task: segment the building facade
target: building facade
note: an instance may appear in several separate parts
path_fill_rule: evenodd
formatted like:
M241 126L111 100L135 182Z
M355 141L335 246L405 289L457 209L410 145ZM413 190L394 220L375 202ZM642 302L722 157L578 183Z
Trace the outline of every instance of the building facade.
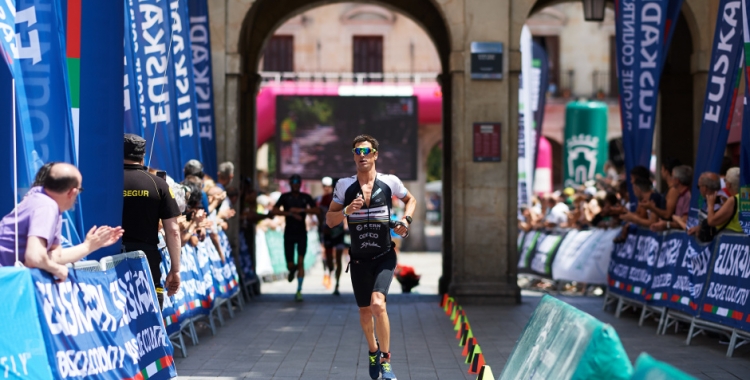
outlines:
M440 63L438 79L443 95L444 186L443 193L444 222L443 275L440 285L441 291L448 291L464 303L520 302L520 292L516 284L517 236L516 220L518 87L521 62L519 41L522 27L532 15L560 1L552 0L416 0L406 1L382 0L377 3L409 17L423 29L433 43ZM335 1L287 0L210 0L209 5L215 88L215 102L219 159L238 161L240 173L253 176L255 165L255 98L262 82L258 70L264 48L279 26L311 9ZM668 61L673 58L685 64L671 67L663 74L661 92L678 95L661 98L661 112L666 115L679 114L680 119L669 126L663 125L661 134L673 136L672 145L689 134L689 146L695 146L706 85L718 0L685 0L680 22L669 54ZM503 42L503 79L492 81L471 80L470 74L471 42ZM501 124L501 161L493 163L473 161L473 122L496 122Z

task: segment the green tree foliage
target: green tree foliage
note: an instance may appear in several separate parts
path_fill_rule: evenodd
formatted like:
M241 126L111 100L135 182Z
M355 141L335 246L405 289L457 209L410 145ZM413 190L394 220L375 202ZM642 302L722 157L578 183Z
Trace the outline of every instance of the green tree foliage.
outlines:
M430 182L440 180L442 180L442 174L443 166L442 162L443 156L442 141L433 147L430 152L427 159L427 181Z

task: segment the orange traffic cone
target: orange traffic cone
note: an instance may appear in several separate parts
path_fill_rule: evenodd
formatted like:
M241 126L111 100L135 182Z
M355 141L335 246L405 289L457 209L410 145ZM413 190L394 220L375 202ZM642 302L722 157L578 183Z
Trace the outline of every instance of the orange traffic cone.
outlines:
M466 358L465 363L470 365L471 366L475 359L476 355L482 353L481 347L477 344L475 339L475 344L468 352L468 354Z
M462 337L461 341L459 342L459 346L461 347L465 346L469 338L470 338L474 337L472 332L471 329L466 328L468 329L464 330L464 334Z
M471 366L469 369L468 373L471 374L479 374L479 370L484 366L485 366L485 361L482 353L479 353L475 355L475 356Z
M447 303L449 297L447 293L445 294L444 294L442 299L440 303L440 307L443 308Z
M461 339L465 332L465 331L468 327L469 326L465 323L461 325L461 327L456 336L456 339Z
M450 316L450 315L452 311L454 301L453 298L449 297L448 300L447 304L446 302L446 307L444 308L446 315Z
M462 307L461 306L457 306L456 312L455 315L452 315L452 323L454 323L455 324L457 319L461 317L463 312L464 312Z
M471 351L476 343L476 339L475 338L471 338L469 339L468 339L467 343L464 347L464 349L462 353L463 356L465 356L469 355L470 349Z

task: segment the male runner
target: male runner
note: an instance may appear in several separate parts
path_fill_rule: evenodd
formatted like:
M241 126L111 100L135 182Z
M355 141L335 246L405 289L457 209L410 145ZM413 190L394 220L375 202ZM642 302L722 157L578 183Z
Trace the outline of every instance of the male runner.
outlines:
M327 214L326 222L329 227L338 226L346 217L351 233L350 263L352 272L351 277L354 293L360 312L360 322L369 346L369 367L371 379L377 379L380 372L383 379L397 379L391 368L390 341L390 326L386 308L386 298L396 264L396 254L391 240L389 223L392 204L392 196L396 196L405 203L404 219L393 230L401 236L408 236L408 227L416 206L416 201L396 176L377 173L375 163L378 157L378 141L369 135L359 135L353 141L353 150L357 171L356 176L340 179L336 186L333 201ZM375 323L377 325L378 341L375 336Z
M313 199L309 194L300 192L301 186L301 177L295 174L290 177L290 184L292 191L281 195L271 213L275 215L282 215L286 217L286 223L284 235L284 246L288 269L289 270L288 281L292 282L296 271L298 272L297 276L298 284L297 292L294 299L299 302L303 301L301 293L302 284L304 279L304 258L307 247L307 230L305 220L306 214L319 214L320 211ZM297 252L297 265L295 266L294 261L295 245Z
M344 222L332 228L327 226L325 223L321 223L321 241L324 247L324 265L327 272L324 276L324 285L330 289L330 275L334 273L334 257L335 259L335 273L336 283L333 295L339 296L339 285L342 268L342 260L343 252L346 246L344 241L345 231ZM323 188L323 194L318 200L318 205L321 210L321 215L326 215L333 200L333 188L334 182L331 177L324 177L321 181Z

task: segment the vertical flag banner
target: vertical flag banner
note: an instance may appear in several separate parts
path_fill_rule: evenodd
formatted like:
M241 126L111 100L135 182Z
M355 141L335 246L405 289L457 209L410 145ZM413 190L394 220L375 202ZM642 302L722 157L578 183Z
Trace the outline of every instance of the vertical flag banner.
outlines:
M215 122L213 97L212 68L211 50L208 9L207 0L189 0L188 8L190 15L190 36L195 86L197 98L198 126L198 133L200 137L204 171L213 176L218 172L215 134Z
M67 14L66 33L66 52L71 108L71 113L73 125L75 148L76 158L78 158L79 151L80 121L80 80L81 28L81 5L82 0L67 0Z
M173 116L173 111L177 106L172 90L174 76L171 72L173 66L169 64L171 40L170 14L169 5L166 1L152 0L127 0L129 17L134 38L130 41L132 49L136 80L135 87L138 91L139 113L144 129L143 137L147 140L145 161L147 165L166 171L171 176L177 179L182 178L182 168L179 155L179 143L177 139L176 128L177 121Z
M133 34L132 24L129 20L129 13L127 3L124 3L125 10L124 15L125 31L124 29L124 78L123 89L124 111L124 132L135 134L140 136L144 136L144 128L143 123L145 119L140 117L139 112L139 107L138 90L136 87L136 77L135 64L133 58L133 49L131 41L136 37Z
M519 146L518 169L519 176L518 183L518 198L519 206L523 204L528 204L533 191L533 168L535 148L534 146L535 138L533 135L532 89L532 39L530 31L528 27L524 26L521 35L522 73L519 79Z
M122 71L116 68L121 67L124 53L123 43L124 31L122 27L113 28L124 20L124 4L116 1L93 1L69 0L68 30L76 28L72 21L77 21L79 33L78 64L80 75L78 79L79 107L79 168L83 176L86 190L79 197L86 206L83 214L86 231L95 225L121 226L122 220L123 158L123 111ZM88 259L95 259L120 253L120 243L96 251L89 255ZM78 2L78 20L71 18L71 5Z
M28 123L32 134L25 128L21 128L28 156L26 157L30 181L43 164L52 161L67 162L77 166L77 158L75 154L75 134L72 120L65 47L65 40L60 2L52 0L19 0L16 4L16 28L19 60L28 113L18 112L21 117L20 123ZM80 200L73 208L63 214L62 241L63 246L78 245L81 241L79 233L83 227L82 207ZM32 184L28 182L19 184L19 188L26 189ZM22 98L18 93L17 99Z
M701 128L694 172L690 210L687 224L689 228L697 225L699 212L705 205L705 201L698 190L698 179L703 172L719 172L727 143L740 76L738 75L742 65L743 29L742 23L741 4L739 0L722 0L720 4L716 24L708 77Z
M665 35L668 4L664 1L652 0L637 1L633 0L616 0L617 73L620 90L621 119L626 169L628 173L634 167L640 165L648 167L650 162L658 92L663 62L666 55L666 41Z
M536 166L539 148L539 144L542 134L542 126L544 118L544 110L546 103L546 95L549 84L549 64L546 52L540 44L534 42L532 48L532 84L533 88L532 97L533 113L535 136L533 163L532 168L536 171Z
M190 39L190 27L187 0L171 0L169 4L170 12L170 21L172 36L170 61L171 71L173 77L170 83L171 95L175 100L175 105L172 109L172 115L179 144L180 169L188 161L192 159L202 160L200 138L198 134L198 116L196 110L197 106ZM170 173L174 178L182 178L182 173Z
M15 36L15 0L7 0L9 1L0 2L0 55L2 55L2 60L6 62L8 66L11 66L13 61L17 55L17 50Z
M750 108L750 91L745 90L744 99L742 129L740 151L740 189L739 218L743 229L746 234L750 234ZM747 0L742 0L742 14L745 67L746 90L750 84L750 52L750 17Z

